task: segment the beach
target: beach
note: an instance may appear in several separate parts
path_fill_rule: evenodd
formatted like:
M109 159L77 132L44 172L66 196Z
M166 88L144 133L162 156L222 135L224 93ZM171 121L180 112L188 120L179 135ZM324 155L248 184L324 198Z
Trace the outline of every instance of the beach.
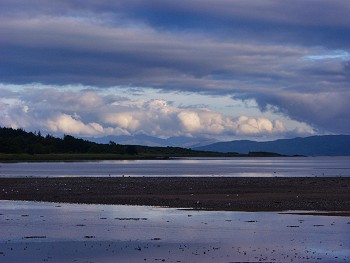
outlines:
M337 211L341 215L350 215L350 178L343 177L321 178L314 177L278 178L224 177L217 178L203 177L110 177L106 178L96 177L57 177L53 178L0 178L0 200L20 200L91 204L105 204L140 205L179 208L191 208L201 210L232 211L274 211L297 210L320 211Z
M121 177L0 178L0 222L2 226L0 241L0 262L102 262L279 262L349 262L348 236L350 209L350 177L317 178L313 177L278 178L228 177Z

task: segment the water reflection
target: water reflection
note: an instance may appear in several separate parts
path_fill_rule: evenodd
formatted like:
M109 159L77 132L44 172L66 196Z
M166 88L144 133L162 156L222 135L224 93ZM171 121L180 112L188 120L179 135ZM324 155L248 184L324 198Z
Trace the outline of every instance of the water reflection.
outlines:
M117 176L210 176L220 177L225 176L241 177L245 176L264 177L269 177L273 176L282 177L301 177L350 176L350 157L318 157L316 158L196 158L165 160L146 160L124 161L75 162L33 163L2 163L0 167L0 177L54 177L67 176L71 177L75 176L96 176L100 177Z
M7 201L0 201L0 262L39 262L43 261L56 262L84 262L88 260L94 262L164 262L222 262L243 261L248 262L269 261L297 262L314 261L350 262L350 238L348 234L350 229L350 217L294 215L271 212L210 212L162 208L106 205L86 205Z

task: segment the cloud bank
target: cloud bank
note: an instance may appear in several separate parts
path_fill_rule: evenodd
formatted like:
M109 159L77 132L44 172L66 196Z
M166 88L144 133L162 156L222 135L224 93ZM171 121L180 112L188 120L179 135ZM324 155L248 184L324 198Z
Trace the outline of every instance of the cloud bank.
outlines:
M221 137L226 136L245 136L265 138L270 138L274 136L282 136L289 132L295 132L287 129L282 121L277 119L273 120L261 117L257 118L250 116L240 116L236 118L229 117L206 108L176 106L171 102L157 99L147 100L131 100L124 97L103 93L97 90L87 90L76 92L47 87L29 88L13 92L4 88L0 89L0 95L7 94L5 99L1 95L0 106L3 113L0 117L0 122L9 127L30 129L57 135L68 134L83 136L125 135L142 133L159 137L184 136L196 137L201 136Z

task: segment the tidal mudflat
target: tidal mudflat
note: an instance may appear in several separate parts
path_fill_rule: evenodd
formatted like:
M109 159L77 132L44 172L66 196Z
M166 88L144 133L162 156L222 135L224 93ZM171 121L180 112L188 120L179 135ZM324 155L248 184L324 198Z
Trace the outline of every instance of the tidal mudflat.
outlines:
M101 204L141 205L171 207L175 208L182 207L206 210L255 211L309 210L332 211L339 211L350 214L350 177L341 177L337 178L331 177L316 178L312 177L294 177L290 178L282 177L273 178L225 177L216 178L206 177L113 177L109 178L101 177L58 177L53 178L0 178L0 200L7 200L47 201L54 202Z
M254 262L350 262L350 217L308 214L297 214L272 212L199 211L169 208L160 208L144 206L96 205L14 201L0 201L0 262L170 262L235 262L239 261Z

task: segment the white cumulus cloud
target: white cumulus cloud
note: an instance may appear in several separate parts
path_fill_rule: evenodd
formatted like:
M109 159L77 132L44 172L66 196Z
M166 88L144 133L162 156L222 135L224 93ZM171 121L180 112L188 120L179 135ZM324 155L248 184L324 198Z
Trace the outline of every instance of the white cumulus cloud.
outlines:
M178 114L178 117L182 125L186 131L193 132L197 131L201 129L201 120L199 116L196 112L184 111L183 111Z
M288 130L282 120L250 116L229 116L206 107L186 106L179 106L173 102L157 98L144 100L140 97L129 98L120 96L118 91L106 93L98 89L94 89L75 91L46 86L34 89L28 88L10 92L6 88L0 89L0 108L2 112L0 119L0 126L19 128L58 135L66 134L82 136L98 136L142 133L163 138L173 136L190 136L221 137L230 138L246 136L255 137L282 137L293 132L293 128Z
M52 132L79 135L87 135L91 136L96 135L103 133L103 128L100 124L96 123L88 123L86 124L70 115L65 114L61 114L61 115L47 121L47 129Z

